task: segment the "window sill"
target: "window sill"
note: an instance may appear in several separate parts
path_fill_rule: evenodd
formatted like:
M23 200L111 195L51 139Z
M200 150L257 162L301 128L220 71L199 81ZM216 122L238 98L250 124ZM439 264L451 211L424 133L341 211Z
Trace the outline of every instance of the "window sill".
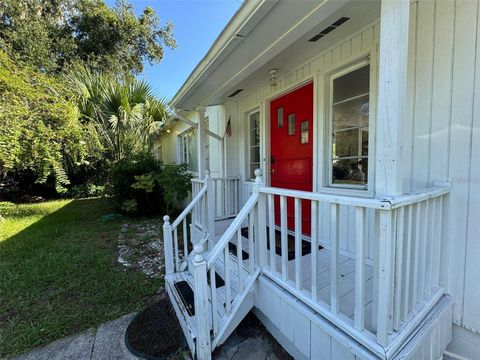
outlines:
M366 198L374 198L374 192L371 190L364 190L351 188L329 187L320 187L317 191L318 193L322 193L336 195L348 196Z

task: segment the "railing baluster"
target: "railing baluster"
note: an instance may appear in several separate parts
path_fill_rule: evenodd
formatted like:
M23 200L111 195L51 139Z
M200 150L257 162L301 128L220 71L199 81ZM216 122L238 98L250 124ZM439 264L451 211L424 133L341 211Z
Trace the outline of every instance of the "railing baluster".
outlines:
M428 231L429 215L430 205L428 200L424 201L425 205L424 216L422 216L423 221L422 222L421 248L419 272L420 277L419 282L419 294L420 300L424 298L425 294L426 282L426 276L427 258L428 256L427 251L427 247L428 239L427 241Z
M355 262L355 294L354 317L354 326L359 330L364 330L365 298L365 235L366 230L365 217L365 208L361 207L356 207L356 229Z
M187 261L189 252L188 251L188 247L187 228L187 224L186 217L182 222L182 226L183 232L182 236L183 240L184 260Z
M392 298L391 294L393 286L392 282L393 262L394 245L393 238L393 215L391 211L385 210L380 210L380 220L379 227L380 231L379 246L379 255L378 259L379 263L378 306L377 313L377 342L383 346L387 346L391 320L393 315L391 306Z
M301 290L302 273L302 269L301 265L302 255L301 251L302 241L302 213L301 209L302 201L300 198L294 198L295 213L294 217L295 221L295 282L297 290Z
M218 323L217 302L216 280L215 266L212 266L209 271L210 273L210 285L211 293L212 315L213 336L217 336L216 335L218 331Z
M268 203L269 231L270 263L270 267L272 272L276 272L276 250L275 246L276 241L275 236L275 224L274 201L274 195L268 193Z
M416 209L415 218L415 239L413 257L414 265L413 269L412 296L412 302L411 307L413 311L416 306L418 298L419 269L420 255L421 257L420 248L420 241L421 233L420 231L422 203L415 204L415 211Z
M255 240L254 232L255 208L253 208L249 216L248 217L248 245L249 257L248 261L249 267L248 265L248 270L250 274L254 271L255 261L255 253L254 238Z
M413 205L409 205L407 208L407 225L406 244L406 248L404 256L405 260L404 264L405 268L405 273L404 280L402 288L404 296L404 299L402 309L401 320L406 321L410 307L410 292L411 262L412 243L413 217Z
M281 230L281 257L282 279L287 281L288 277L288 250L287 217L287 211L286 196L280 196L280 214L281 222L280 220Z
M179 256L178 239L178 235L177 228L175 228L174 231L174 242L175 260L175 268L177 272L178 272L180 268L179 260Z
M330 252L331 266L330 273L331 277L330 281L331 293L330 300L331 310L334 314L338 314L340 309L339 298L339 205L332 203L331 206L331 220L330 235L331 247Z
M426 201L431 205L429 206L430 210L427 215L428 217L427 242L426 267L425 295L428 297L432 294L432 282L433 276L432 272L433 268L434 257L436 253L435 248L437 245L437 240L435 237L436 225L437 227L435 214L436 212L436 199L431 199Z
M433 273L432 284L434 288L439 287L441 268L440 270L441 263L442 239L443 215L442 217L443 212L443 208L444 198L442 197L438 197L436 205L436 213L434 214L435 218L435 234L434 238L436 243L435 252L435 260L433 266Z
M228 245L227 245L224 250L224 267L225 275L224 273L225 279L225 294L226 298L225 299L226 301L225 306L226 314L229 315L231 311L231 288L230 279L229 258L229 252Z
M227 187L227 183L226 181L222 181L223 195L223 201L224 213L227 214L228 214L228 201L227 196L228 198Z
M234 213L235 215L238 214L239 210L239 179L234 179L235 197L235 206Z
M317 214L319 204L315 201L311 201L311 294L314 301L318 301L317 282L317 260L318 250L317 252L318 246L318 212Z
M404 268L403 262L404 252L404 207L402 207L397 210L396 241L395 275L396 277L394 291L394 307L393 328L396 332L400 329L401 311L402 305L402 301L405 301L404 294L402 291L403 276Z
M241 293L243 290L243 283L242 279L243 271L243 265L242 240L241 229L237 230L237 261L238 269L239 289Z

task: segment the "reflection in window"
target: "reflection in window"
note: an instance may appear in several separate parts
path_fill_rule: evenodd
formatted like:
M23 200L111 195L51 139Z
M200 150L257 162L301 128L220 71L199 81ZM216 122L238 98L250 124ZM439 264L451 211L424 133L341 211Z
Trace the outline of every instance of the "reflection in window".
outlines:
M345 184L366 186L368 177L369 98L369 64L349 73L336 78L333 81L331 112L332 116L332 155L331 159L332 173L332 184Z
M255 177L254 173L255 169L260 168L260 116L259 112L254 112L249 115L249 173L250 179L254 179Z

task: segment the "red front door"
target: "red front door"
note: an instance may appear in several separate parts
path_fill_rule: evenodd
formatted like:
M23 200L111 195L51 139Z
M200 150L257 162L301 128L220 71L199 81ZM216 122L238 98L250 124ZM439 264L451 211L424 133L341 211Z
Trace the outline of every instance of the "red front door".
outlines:
M271 122L270 126L271 132L271 186L275 187L308 191L312 191L313 175L313 83L306 85L272 101L270 105ZM310 235L310 201L302 201L302 232ZM287 205L288 229L294 229L294 202L292 198L288 198ZM275 202L275 218L278 225L280 220L278 198Z

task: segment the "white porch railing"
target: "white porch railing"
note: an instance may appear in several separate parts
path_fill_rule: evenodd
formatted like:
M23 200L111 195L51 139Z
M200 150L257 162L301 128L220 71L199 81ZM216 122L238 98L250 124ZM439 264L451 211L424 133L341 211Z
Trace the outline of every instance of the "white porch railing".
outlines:
M195 232L198 231L205 233L204 229L208 229L206 212L207 204L207 185L204 185L195 195L189 204L175 220L171 225L169 215L164 216L163 234L164 240L165 268L166 276L176 272L184 271L187 267L188 263L189 245L189 239L191 244L195 244ZM181 224L181 230L182 245L179 244L179 228Z
M212 178L215 206L214 210L215 212L214 216L215 220L220 220L230 218L236 216L240 210L240 176L228 177ZM194 177L192 180L192 197L199 191L205 183L205 181Z
M444 216L449 188L432 188L420 194L406 195L388 199L375 199L315 193L262 186L261 173L258 169L253 193L225 232L208 253L204 253L203 243L196 246L193 266L196 320L198 327L197 357L209 359L209 354L221 341L235 308L240 305L260 272L302 301L380 357L393 355L445 292L440 282ZM348 280L344 275L346 259L340 248L341 237L347 225L354 249L349 254L352 267ZM214 185L208 176L192 202L198 204ZM215 271L219 271L225 282L225 289L221 301L217 297ZM167 220L167 230L173 231L173 241L176 245L175 229L193 207L191 203L170 228ZM309 219L302 215L302 210L309 209ZM231 254L230 242L236 246L235 254ZM243 260L243 250L248 250L248 260ZM309 250L309 256L304 255L305 241ZM353 215L346 218L340 215L346 211ZM210 193L209 202L218 204ZM242 227L248 227L248 232L242 234ZM293 248L294 258L289 258ZM351 295L345 299L346 292ZM319 249L320 243L325 249Z
M259 227L260 239L269 237L269 249L265 242L260 242L259 252L265 254L262 272L271 279L380 356L385 356L385 351L393 352L419 323L442 295L444 291L439 282L442 237L443 210L448 192L447 188L435 188L420 194L402 196L392 199L370 199L331 195L260 186L258 203L266 202L266 213L259 213L258 218L268 218L268 227ZM347 306L340 301L344 291L341 286L339 237L341 226L352 226L351 220L342 220L339 215L340 206L351 209L354 214L354 231L348 234L355 239L353 294L353 317ZM318 249L320 237L320 207L325 205L330 206L329 219L323 219L323 223L329 222L329 240L322 255L328 254L329 278L319 277L320 255ZM367 210L375 216L370 216L374 229L374 235L370 237L375 254L373 260L366 258L367 235ZM302 205L308 201L310 209L310 229L302 229ZM287 236L294 237L295 266L289 266ZM301 254L303 240L308 240L311 247L307 265ZM293 205L294 229L288 229L287 219L287 204ZM280 258L277 265L275 231L280 231ZM367 273L373 270L373 287L367 297ZM326 281L330 293L326 296L320 296L319 288L325 289ZM275 220L275 205L280 216ZM371 319L366 318L367 312Z

